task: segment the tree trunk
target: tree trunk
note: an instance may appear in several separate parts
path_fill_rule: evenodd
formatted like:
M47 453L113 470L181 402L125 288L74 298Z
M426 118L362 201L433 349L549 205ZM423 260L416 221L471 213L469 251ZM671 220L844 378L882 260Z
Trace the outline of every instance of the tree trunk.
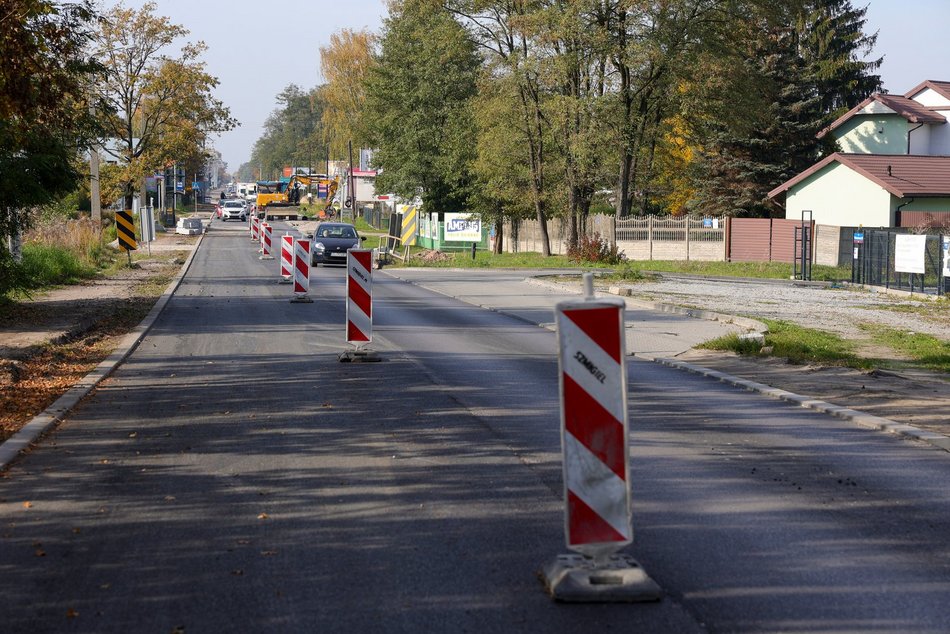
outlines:
M493 247L493 253L497 255L503 253L504 225L503 217L500 216L495 222L495 239Z

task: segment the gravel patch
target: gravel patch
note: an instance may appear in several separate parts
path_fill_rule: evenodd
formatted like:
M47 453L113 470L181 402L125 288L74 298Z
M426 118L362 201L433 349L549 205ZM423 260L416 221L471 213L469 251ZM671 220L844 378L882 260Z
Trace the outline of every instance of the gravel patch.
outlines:
M657 280L627 285L633 297L743 316L789 321L803 326L835 333L847 339L864 340L869 338L868 333L860 328L860 324L875 324L909 332L929 334L950 342L950 311L943 302L937 303L927 298L916 299L858 288L827 286L800 286L789 283L695 279L665 276ZM924 309L920 312L907 312L911 309Z

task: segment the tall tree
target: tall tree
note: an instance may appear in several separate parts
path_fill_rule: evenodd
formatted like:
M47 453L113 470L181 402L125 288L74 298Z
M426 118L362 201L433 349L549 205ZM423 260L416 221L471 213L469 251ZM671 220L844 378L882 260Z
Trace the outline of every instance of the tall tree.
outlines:
M547 222L550 204L548 167L551 127L545 113L546 94L542 87L540 72L541 63L537 27L545 6L545 0L450 0L445 4L467 29L480 49L490 60L491 73L506 76L510 79L517 110L517 121L524 143L517 159L525 162L529 166L531 198L541 234L542 255L547 256L551 254Z
M324 91L319 87L305 93L297 84L290 84L277 97L278 108L271 113L265 122L263 133L254 144L250 164L262 171L261 178L271 178L280 173L281 168L287 166L309 167L311 163L321 164L326 157L326 148L323 142L322 120Z
M226 106L211 95L219 80L206 72L201 56L207 47L201 42L184 44L175 58L168 53L176 40L189 34L186 29L157 14L155 2L148 2L139 10L129 9L120 3L107 13L101 25L96 53L106 70L106 79L98 85L99 96L112 107L106 118L106 137L103 148L118 160L124 171L126 206L131 207L131 199L145 175L183 157L182 153L199 153L211 133L228 131L237 125Z
M473 44L467 34L437 0L402 0L392 5L381 42L381 51L367 83L366 121L375 149L374 162L382 171L377 180L377 187L409 199L420 196L427 212L440 213L465 210L471 189L471 164L474 159L474 128L471 111L479 65Z
M850 0L807 0L797 20L800 54L813 76L817 93L820 98L822 111L826 113L830 122L882 88L880 75L874 74L881 64L884 58L864 59L872 53L878 34L865 34L867 7L855 9Z
M0 121L0 280L2 290L17 278L6 238L26 228L30 219L28 208L49 202L74 188L81 176L77 168L76 156L94 134L94 123L88 114L88 89L99 69L86 52L94 33L96 15L91 2L65 3L36 0L10 0L0 5Z
M323 107L322 114L322 124L325 143L330 146L331 156L345 156L350 141L359 147L367 144L368 136L363 115L366 99L366 83L375 61L374 52L378 42L377 37L366 30L356 31L345 29L331 35L329 46L320 48L320 67L325 83L321 89Z
M812 68L799 56L797 38L793 26L786 24L761 24L750 26L753 34L745 65L755 80L759 105L752 120L742 127L714 126L706 158L705 186L700 197L704 212L731 215L769 216L776 208L767 198L768 191L806 168L816 160L819 147L816 135L825 121Z

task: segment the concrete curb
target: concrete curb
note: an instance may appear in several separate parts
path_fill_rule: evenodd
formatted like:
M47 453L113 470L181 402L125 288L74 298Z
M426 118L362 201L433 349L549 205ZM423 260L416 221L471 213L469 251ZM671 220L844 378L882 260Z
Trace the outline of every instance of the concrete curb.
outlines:
M658 357L651 359L656 363L708 377L741 388L781 400L799 405L804 408L815 410L841 419L853 422L865 427L923 441L950 453L950 437L859 411L797 394L700 366L672 359Z
M150 329L180 284L190 267L204 237L204 232L195 244L194 248L176 276L170 283L145 318L129 333L124 337L117 348L104 360L46 409L0 445L0 471L4 471L41 436L53 428L84 398L102 381L110 375L134 350Z

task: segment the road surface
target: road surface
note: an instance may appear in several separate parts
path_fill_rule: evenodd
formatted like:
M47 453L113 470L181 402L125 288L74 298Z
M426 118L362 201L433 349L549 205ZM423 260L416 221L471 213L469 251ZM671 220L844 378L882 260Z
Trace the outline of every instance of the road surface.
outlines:
M667 593L659 604L560 606L546 597L535 574L564 549L554 333L519 319L473 306L380 273L375 280L375 341L383 363L343 364L344 270L320 268L312 272L312 304L290 304L290 287L277 284L277 261L260 261L241 225L228 223L209 232L175 297L131 358L51 435L0 479L0 618L4 632L225 632L520 632L635 631L662 632L946 632L950 617L950 462L946 453L641 360L629 360L634 545L628 549Z

